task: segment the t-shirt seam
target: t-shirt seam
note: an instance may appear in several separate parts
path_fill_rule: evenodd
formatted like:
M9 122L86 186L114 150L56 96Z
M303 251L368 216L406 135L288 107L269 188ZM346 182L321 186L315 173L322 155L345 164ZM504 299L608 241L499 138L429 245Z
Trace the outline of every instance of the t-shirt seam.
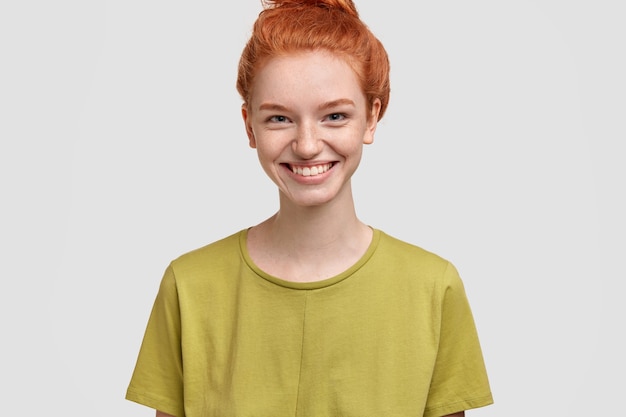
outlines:
M337 286L347 281L368 264L378 251L383 237L384 232L379 229L372 228L374 234L367 250L357 262L341 273L329 278L323 280L306 283L297 283L286 281L265 272L256 265L250 257L245 246L245 241L248 229L243 229L238 232L238 247L239 257L248 270L249 270L256 276L274 285L294 291L312 292L325 290L329 288ZM301 287L295 284L308 284Z
M488 400L492 398L492 394L488 393L480 396L471 397L460 400L454 402L446 403L440 405L428 407L425 407L425 411L433 411L454 406L458 404L464 404L481 400Z
M131 386L127 389L127 393L126 397L131 400L138 400L142 403L150 403L145 405L156 407L161 411L161 409L169 409L169 407L159 407L159 405L173 406L178 409L180 406L176 400L171 398L165 397L158 397L139 389L135 388Z
M294 412L294 416L297 416L299 408L299 403L301 396L300 390L301 390L302 379L304 358L304 350L305 342L306 328L307 306L310 293L311 294L310 290L305 292L302 320L302 330L300 351L300 365L298 371L298 380L296 394L296 399Z

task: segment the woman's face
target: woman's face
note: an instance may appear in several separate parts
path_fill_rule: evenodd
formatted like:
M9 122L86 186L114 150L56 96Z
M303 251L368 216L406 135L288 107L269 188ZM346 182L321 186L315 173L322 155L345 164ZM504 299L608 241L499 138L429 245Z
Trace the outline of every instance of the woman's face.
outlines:
M256 148L261 165L267 174L278 187L284 198L299 206L313 206L325 204L341 196L350 197L350 179L360 163L363 144L372 143L381 102L376 101L369 112L365 96L351 67L343 60L328 52L314 51L272 58L256 74L250 101L241 108L251 148Z

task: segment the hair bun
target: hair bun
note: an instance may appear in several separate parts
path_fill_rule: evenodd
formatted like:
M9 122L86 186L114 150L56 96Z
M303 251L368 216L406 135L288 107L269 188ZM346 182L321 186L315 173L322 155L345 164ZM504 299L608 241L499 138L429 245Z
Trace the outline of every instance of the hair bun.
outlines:
M307 6L325 8L331 8L338 9L351 15L358 18L358 12L354 3L352 0L262 0L265 9L266 8L295 7L302 7Z

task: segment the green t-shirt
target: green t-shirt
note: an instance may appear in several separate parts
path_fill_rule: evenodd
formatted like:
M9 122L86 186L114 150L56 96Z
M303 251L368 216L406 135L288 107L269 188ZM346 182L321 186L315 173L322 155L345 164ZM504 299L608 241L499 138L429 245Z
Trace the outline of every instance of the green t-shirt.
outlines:
M492 404L492 398L474 322L461 280L452 264L438 256L375 230L371 244L364 256L344 273L322 281L307 283L288 282L266 274L253 263L246 249L247 230L243 231L184 255L172 262L166 270L152 311L126 398L178 417L433 417Z

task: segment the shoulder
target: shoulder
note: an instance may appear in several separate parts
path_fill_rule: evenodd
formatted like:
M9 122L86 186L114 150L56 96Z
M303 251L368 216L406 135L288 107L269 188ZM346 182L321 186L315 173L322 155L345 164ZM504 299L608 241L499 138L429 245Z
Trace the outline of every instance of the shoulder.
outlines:
M240 231L206 245L183 254L175 259L171 261L169 268L176 277L177 281L183 277L195 276L211 271L227 270L234 267L240 263L241 256L240 243L242 234L246 231Z
M377 253L381 257L390 262L398 262L404 265L408 263L417 266L433 268L445 268L449 266L450 262L441 256L416 245L399 239L389 235L382 231L379 231L380 237L379 247Z
M404 241L379 231L380 238L375 255L372 260L380 269L401 279L420 283L432 288L438 287L441 289L450 285L462 285L457 269L451 261L439 255L414 244Z

